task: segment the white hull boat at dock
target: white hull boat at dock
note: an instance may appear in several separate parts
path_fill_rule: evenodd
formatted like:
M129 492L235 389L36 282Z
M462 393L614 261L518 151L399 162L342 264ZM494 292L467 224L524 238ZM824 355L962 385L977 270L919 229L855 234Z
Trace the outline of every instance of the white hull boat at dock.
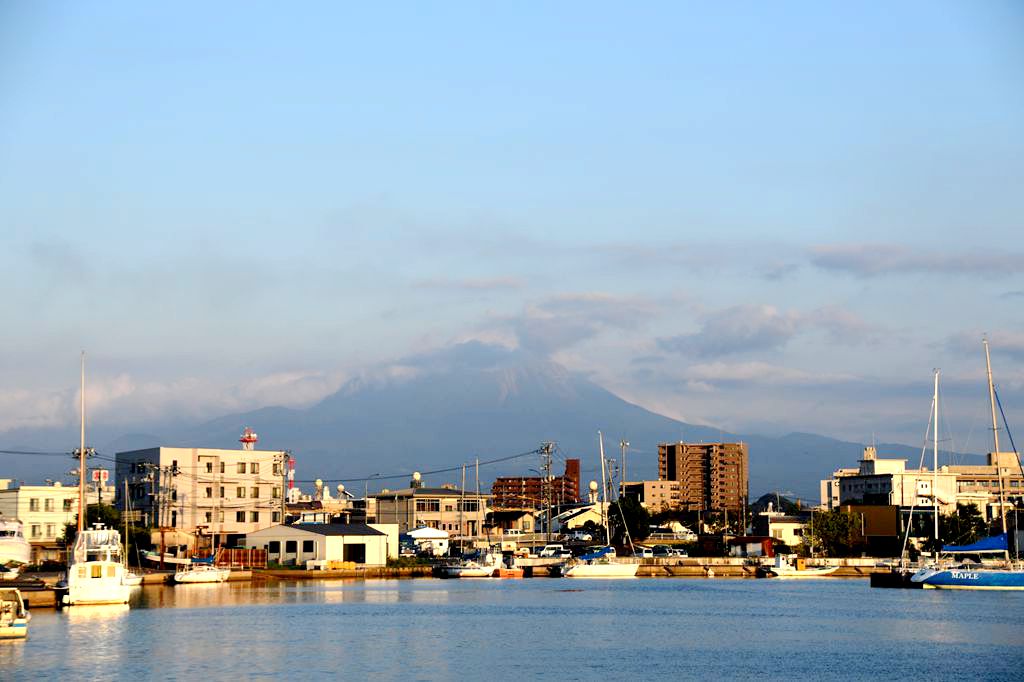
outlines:
M121 556L122 547L118 531L97 526L93 529L83 530L76 538L74 550L70 555L67 573L66 593L61 601L65 605L80 605L123 604L128 602L130 588L122 582L125 571Z
M219 568L208 565L193 565L190 568L176 572L174 576L174 582L180 584L211 583L218 583L226 581L230 574L230 569L226 568Z
M775 562L765 568L766 572L779 579L809 579L827 577L836 572L839 567L806 567L801 559L793 559L786 556L780 555L775 557Z
M19 590L11 588L1 588L0 593L0 639L19 639L27 637L28 625L31 615L25 607Z
M610 546L596 552L579 557L576 563L567 564L562 571L563 577L578 578L635 578L639 568L639 563L625 559L616 558L614 551Z
M30 563L31 557L31 545L24 537L22 521L14 519L0 518L0 566L7 566L16 572L23 565Z

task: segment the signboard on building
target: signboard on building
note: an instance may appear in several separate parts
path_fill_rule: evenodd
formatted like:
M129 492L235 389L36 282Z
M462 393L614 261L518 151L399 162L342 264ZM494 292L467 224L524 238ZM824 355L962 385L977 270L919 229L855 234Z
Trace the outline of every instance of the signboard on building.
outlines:
M109 479L109 470L103 469L93 469L92 472L92 482L98 482L107 483Z

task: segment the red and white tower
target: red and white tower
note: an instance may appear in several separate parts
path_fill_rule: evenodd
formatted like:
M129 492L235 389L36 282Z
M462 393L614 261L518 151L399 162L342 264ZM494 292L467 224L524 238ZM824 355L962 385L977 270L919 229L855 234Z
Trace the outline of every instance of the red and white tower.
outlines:
M248 451L253 451L258 440L258 435L249 427L245 427L243 433L239 439L239 441L242 445L242 449Z

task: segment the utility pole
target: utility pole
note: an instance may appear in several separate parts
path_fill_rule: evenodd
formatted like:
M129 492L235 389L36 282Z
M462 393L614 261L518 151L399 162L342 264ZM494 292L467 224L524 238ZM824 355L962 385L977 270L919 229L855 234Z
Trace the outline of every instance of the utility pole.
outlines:
M542 462L541 469L544 473L543 483L546 500L546 539L549 544L551 542L552 524L551 514L552 510L552 505L551 501L552 495L552 460L553 442L543 442L541 448Z
M622 467L622 482L628 482L627 463L627 453L630 443L623 438L620 442Z

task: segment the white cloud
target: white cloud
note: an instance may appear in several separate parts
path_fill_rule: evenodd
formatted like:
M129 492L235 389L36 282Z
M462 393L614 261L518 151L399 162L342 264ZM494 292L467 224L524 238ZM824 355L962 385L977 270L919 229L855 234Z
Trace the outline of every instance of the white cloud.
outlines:
M1001 277L1024 272L1024 254L1011 252L989 253L959 251L946 253L883 243L855 243L847 244L822 245L811 248L809 255L811 262L818 267L827 270L846 272L863 277L897 274L923 273L934 274L967 274L988 277Z

